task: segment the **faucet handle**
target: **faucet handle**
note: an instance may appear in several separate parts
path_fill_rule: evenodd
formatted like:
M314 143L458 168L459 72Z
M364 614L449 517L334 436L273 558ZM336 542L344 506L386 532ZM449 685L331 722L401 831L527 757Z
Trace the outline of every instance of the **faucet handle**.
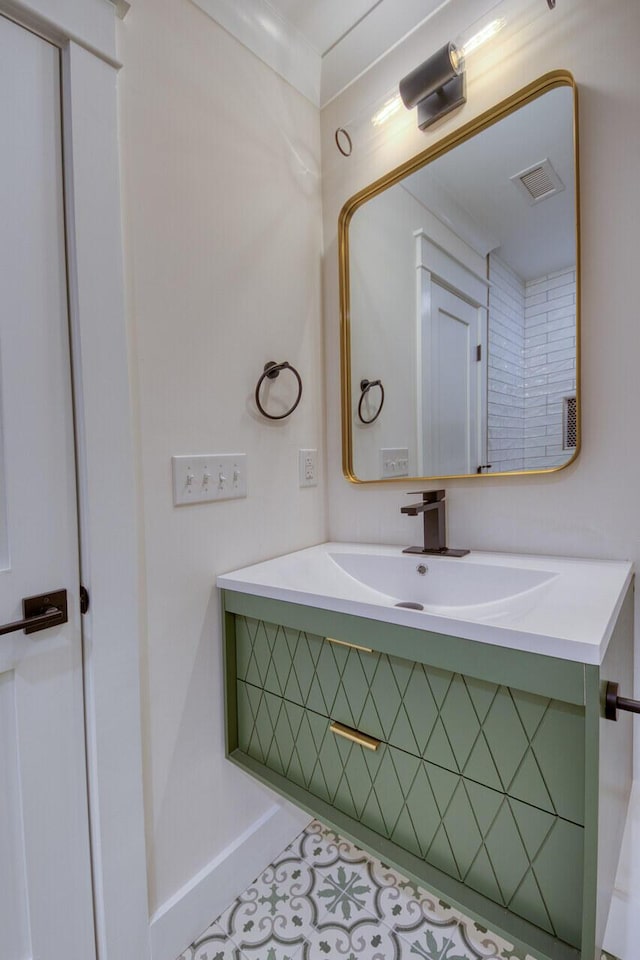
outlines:
M407 492L409 493L407 495L413 496L420 495L424 503L433 503L441 501L445 499L446 492L443 488L439 490Z

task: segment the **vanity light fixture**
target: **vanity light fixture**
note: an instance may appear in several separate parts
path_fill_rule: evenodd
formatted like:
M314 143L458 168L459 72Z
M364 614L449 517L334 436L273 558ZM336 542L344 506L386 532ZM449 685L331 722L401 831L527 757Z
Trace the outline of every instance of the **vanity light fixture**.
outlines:
M401 80L399 86L400 97L407 108L418 107L418 127L423 130L439 119L466 102L466 63L467 57L496 36L506 24L506 17L492 16L476 22L460 38L448 43Z
M447 113L466 102L465 62L468 56L495 36L507 24L503 16L492 16L495 6L484 17L476 21L457 39L444 45L441 49L400 81L399 93L387 99L371 118L371 123L376 127L381 126L400 109L403 103L408 109L418 105L418 125L422 130ZM499 0L497 6L501 8L506 0Z
M476 51L489 42L507 26L512 34L536 19L542 9L553 10L557 0L494 0L486 11L457 37L445 45L400 82L400 92L397 86L366 107L361 114L336 129L335 138L337 149L345 158L351 155L357 136L361 143L383 132L385 136L395 135L404 124L399 116L403 103L407 108L418 107L418 125L423 130L439 119L466 102L466 62L473 59Z
M465 70L467 57L496 36L506 24L506 17L495 16L479 25L478 21L463 35L455 41L447 43L427 60L400 81L399 89L402 100L407 108L418 107L418 126L424 130L434 122L466 102L466 74Z
M399 90L401 100L408 109L418 106L418 128L425 130L436 121L466 102L466 59L479 48L495 37L506 25L508 19L501 14L507 7L506 0L498 0L480 19L475 21L461 36L447 43L400 81ZM545 0L550 11L555 8L556 0ZM384 109L372 119L374 123L382 122L376 118L383 113Z
M418 127L424 130L437 120L466 102L466 81L464 56L461 50L453 42L449 42L401 80L399 86L400 95L405 106L409 109L417 105L418 111Z

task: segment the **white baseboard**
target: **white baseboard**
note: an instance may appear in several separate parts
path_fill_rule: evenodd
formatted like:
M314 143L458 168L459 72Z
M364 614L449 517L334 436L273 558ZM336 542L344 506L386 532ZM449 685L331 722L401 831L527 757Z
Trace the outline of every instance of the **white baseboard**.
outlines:
M274 804L266 813L157 910L150 922L151 960L175 960L251 882L302 830L309 821L309 815L289 804Z

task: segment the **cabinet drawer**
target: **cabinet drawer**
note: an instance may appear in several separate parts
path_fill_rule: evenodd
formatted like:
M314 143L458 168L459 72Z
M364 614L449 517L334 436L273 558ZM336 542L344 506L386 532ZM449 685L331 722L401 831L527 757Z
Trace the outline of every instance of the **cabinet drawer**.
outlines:
M339 644L313 634L242 616L235 616L237 677L300 706L365 732L405 752L577 824L584 824L584 708L574 705L396 657L342 645L349 637L338 637Z
M241 751L435 867L571 945L580 945L582 904L583 828L384 742L374 752L332 733L329 718L248 683L237 681L238 746Z

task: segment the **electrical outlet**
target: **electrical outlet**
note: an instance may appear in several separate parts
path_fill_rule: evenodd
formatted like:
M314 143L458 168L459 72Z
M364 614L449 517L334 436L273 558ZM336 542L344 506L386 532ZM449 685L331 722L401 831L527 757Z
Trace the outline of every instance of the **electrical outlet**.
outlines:
M247 497L247 454L242 454L178 456L172 457L173 497L174 505L181 505Z
M308 486L314 486L318 484L317 467L317 449L299 449L299 484L301 487Z
M381 474L382 478L387 478L408 476L408 448L383 448L380 450L381 464Z

